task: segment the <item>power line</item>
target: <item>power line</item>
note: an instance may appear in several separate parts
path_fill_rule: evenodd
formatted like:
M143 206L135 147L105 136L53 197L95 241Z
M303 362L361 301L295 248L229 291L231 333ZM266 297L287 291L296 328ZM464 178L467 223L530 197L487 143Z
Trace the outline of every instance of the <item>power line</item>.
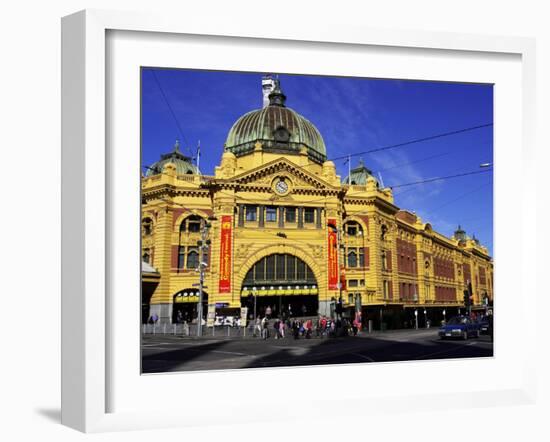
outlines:
M488 172L492 172L492 169L484 169L482 170L474 171L453 175L428 179L409 183L400 184L392 186L388 186L392 189L420 184L437 181L449 179L466 176Z
M418 163L432 159L441 157L455 153L457 152L455 151L450 151L446 152L434 155L420 159L404 163L403 163L382 169L378 170L378 172L383 172L394 169L396 168Z
M449 132L442 133L427 137L416 139L409 141L405 142L381 147L365 151L349 154L342 156L333 158L332 160L335 161L347 158L364 154L368 154L381 151L392 149L409 145L413 144L445 137L467 132L487 127L493 126L493 123L486 124L480 125L466 128Z
M482 188L487 186L491 184L490 182L487 182L467 192L462 194L459 196L440 205L426 213L434 214L434 210L435 211L447 206L448 205L454 202L463 198L464 197L476 192Z
M187 146L188 149L190 150L189 144L185 136L177 118L168 100L167 96L166 96L158 78L154 70L150 68L150 70L157 85L172 116L181 135L183 140ZM192 157L192 152L191 155Z

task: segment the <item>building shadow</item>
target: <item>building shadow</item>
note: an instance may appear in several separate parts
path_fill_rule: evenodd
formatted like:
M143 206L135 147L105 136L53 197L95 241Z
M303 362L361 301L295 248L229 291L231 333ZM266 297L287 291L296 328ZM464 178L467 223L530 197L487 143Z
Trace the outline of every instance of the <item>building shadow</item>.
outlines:
M397 362L466 358L493 357L493 347L487 348L476 345L465 345L461 342L451 341L432 340L427 343L417 343L372 337L363 338L343 337L322 340L317 344L307 346L299 355L286 348L252 361L243 368L278 367L324 365L378 362Z
M195 345L188 347L181 348L170 350L153 352L144 355L148 350L142 349L142 373L144 374L168 372L181 370L183 365L195 359L205 355L226 345L231 341L227 340Z

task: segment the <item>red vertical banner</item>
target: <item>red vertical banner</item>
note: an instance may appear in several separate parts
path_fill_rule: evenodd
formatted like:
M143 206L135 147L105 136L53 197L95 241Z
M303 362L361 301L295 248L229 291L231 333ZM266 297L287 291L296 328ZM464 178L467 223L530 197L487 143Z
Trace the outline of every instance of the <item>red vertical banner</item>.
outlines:
M334 290L338 289L339 276L338 255L337 232L329 226L328 233L328 290ZM328 225L336 226L336 219L328 219Z
M221 218L221 235L220 256L219 291L221 293L228 293L231 289L231 270L232 248L232 216L228 215L223 215Z

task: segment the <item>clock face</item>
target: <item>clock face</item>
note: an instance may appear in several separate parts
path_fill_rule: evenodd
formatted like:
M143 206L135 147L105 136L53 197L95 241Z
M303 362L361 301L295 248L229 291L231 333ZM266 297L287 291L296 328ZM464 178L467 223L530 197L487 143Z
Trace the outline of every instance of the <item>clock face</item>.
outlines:
M282 194L286 193L288 190L288 184L283 180L281 180L277 182L275 186L275 189L277 193Z

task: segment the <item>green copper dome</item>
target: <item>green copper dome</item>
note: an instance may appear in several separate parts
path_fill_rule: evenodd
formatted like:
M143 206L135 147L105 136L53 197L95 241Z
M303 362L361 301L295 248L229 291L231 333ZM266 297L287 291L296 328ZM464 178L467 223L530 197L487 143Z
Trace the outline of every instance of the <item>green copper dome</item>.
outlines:
M176 167L176 175L196 174L200 174L196 166L192 164L192 159L184 155L179 150L179 141L176 140L173 151L167 154L161 155L161 159L148 167L145 173L145 176L150 176L162 173L163 167L168 163L173 163Z
M371 170L365 167L362 159L359 160L359 166L351 170L350 177L346 176L343 182L344 184L359 185L366 185L368 177L373 176L378 186L378 181L373 175Z
M229 131L225 145L225 150L233 153L238 157L254 151L256 142L261 142L263 150L275 152L297 154L302 147L306 148L310 158L319 163L326 161L326 148L322 136L316 127L308 120L293 110L285 106L286 97L282 92L277 80L275 88L269 96L270 103L265 108L249 112L238 119Z

